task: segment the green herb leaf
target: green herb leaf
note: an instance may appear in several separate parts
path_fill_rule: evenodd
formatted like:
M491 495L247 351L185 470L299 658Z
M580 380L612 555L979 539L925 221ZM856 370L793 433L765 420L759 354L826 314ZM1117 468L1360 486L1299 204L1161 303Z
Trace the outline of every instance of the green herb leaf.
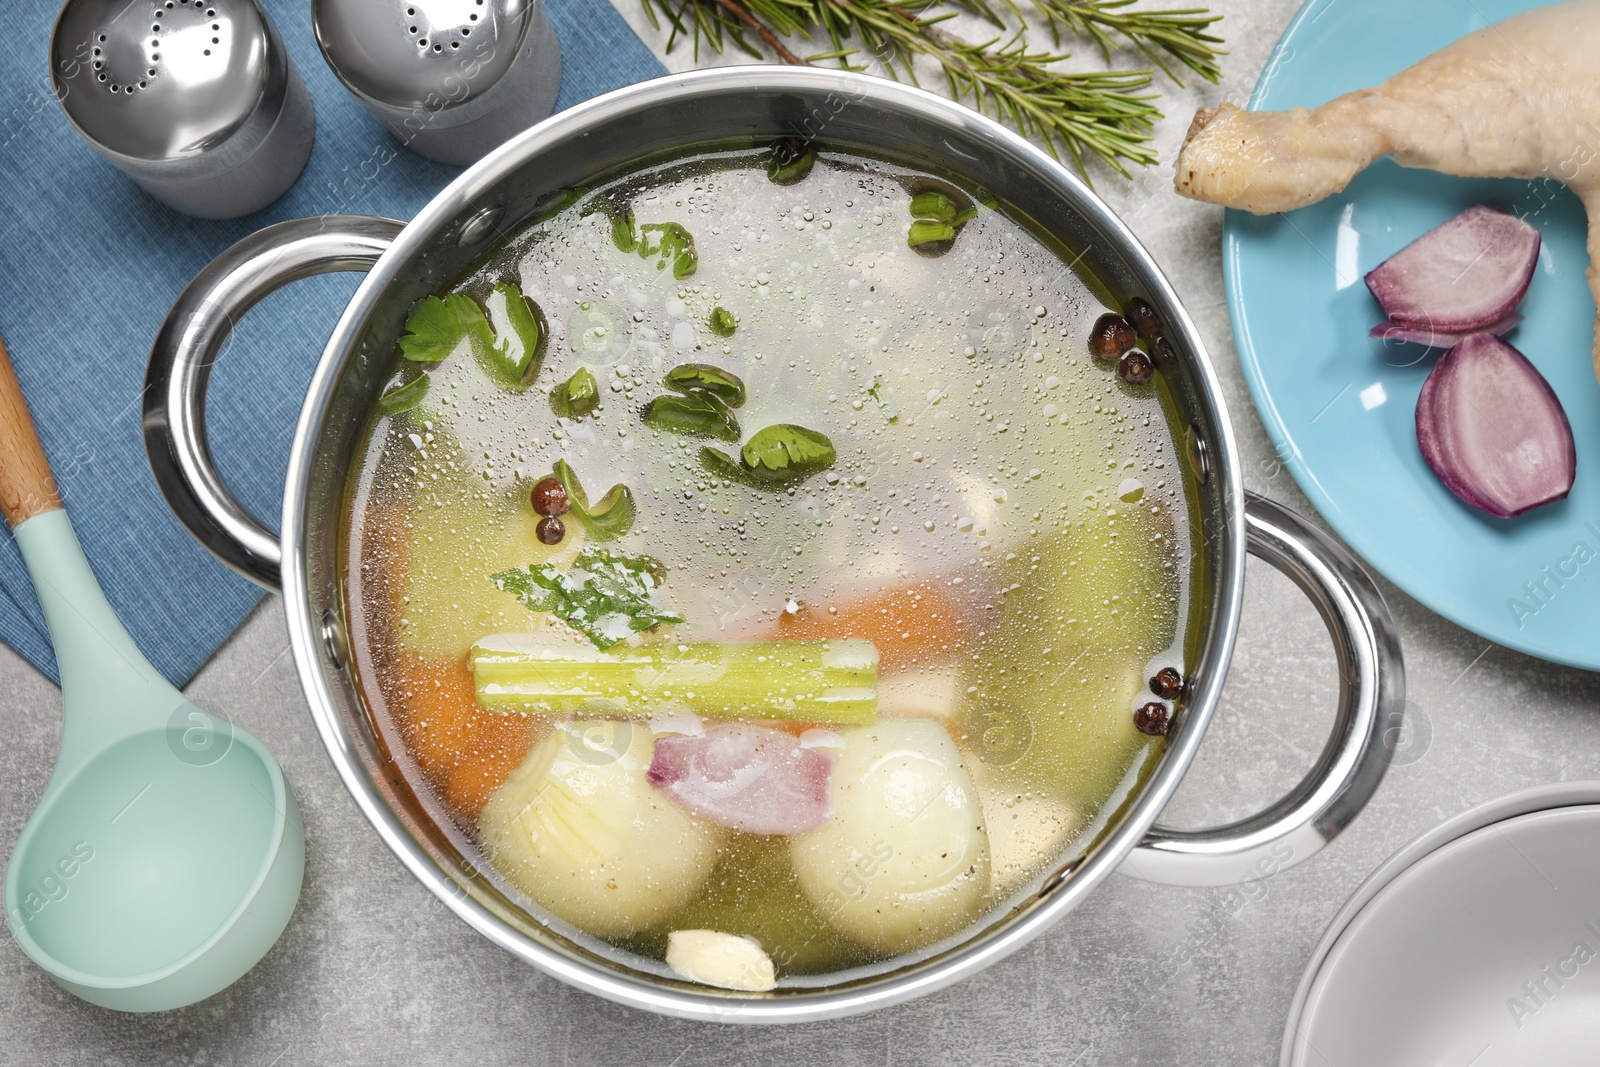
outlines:
M784 482L798 480L832 465L836 458L836 452L830 440L824 434L791 424L776 424L757 431L743 447L740 453L744 466L752 476L760 480Z
M866 390L883 412L889 422L897 421L899 412L890 387L881 377L875 374L872 383Z
M915 219L939 222L953 222L959 213L955 202L945 194L935 191L931 191L914 195L910 202L910 212Z
M721 337L731 337L735 332L737 324L734 316L722 306L716 306L709 314L707 324L712 333Z
M382 394L378 401L378 407L383 411L392 414L410 410L416 407L426 395L430 386L430 376L424 371L416 378L405 384L394 387Z
M673 263L673 271L675 279L681 280L692 276L698 267L698 253L691 245L674 256Z
M646 224L639 228L639 241L636 249L642 258L658 257L657 270L663 269L670 263L673 268L674 278L683 279L692 275L699 264L693 237L686 228L675 222Z
M580 418L591 414L599 405L600 393L596 377L586 368L580 368L566 381L556 386L550 393L551 406L558 416L564 418Z
M465 344L491 379L503 386L515 389L524 388L536 374L543 348L543 332L536 309L515 284L503 283L495 286L488 297L488 313L471 298L461 293L426 297L413 308L406 323L407 332L399 341L402 356L414 362L437 363L455 354Z
M570 570L564 572L550 564L496 573L490 577L497 587L516 596L530 610L553 613L590 639L602 651L632 635L661 625L681 623L685 620L658 603L654 595L664 571L659 562L647 556L587 546L580 550Z
M548 196L536 209L535 222L543 222L553 217L579 201L589 192L586 186L576 186L561 189Z
M796 136L775 141L768 158L766 168L769 179L778 184L792 184L805 178L811 172L816 160L816 150L806 141Z
M478 349L481 363L490 377L503 386L514 389L525 388L537 374L539 358L542 354L543 331L531 303L514 283L500 283L495 286L487 301L489 319L493 324L494 341Z
M611 233L613 242L618 250L626 253L635 251L639 244L639 236L631 209L624 208L611 217Z
M577 518L591 537L597 540L610 540L622 536L631 528L636 517L636 505L631 491L623 484L616 484L599 500L591 504L578 478L568 463L563 459L554 463L554 473L567 492L571 516Z
M429 296L418 302L411 311L405 325L406 333L399 341L402 356L410 361L424 363L437 363L451 356L463 342L475 341L493 345L492 333L482 311L472 299L460 293L451 293L443 297Z
M587 507L583 521L591 537L597 540L611 540L626 534L632 526L636 517L636 504L632 493L624 484L614 484L598 501Z
M699 454L702 465L713 475L729 481L747 484L756 484L738 460L711 446L703 446Z
M726 404L709 392L691 392L684 395L667 394L655 398L646 405L642 413L642 421L647 427L659 431L691 436L707 436L730 442L738 442L741 432L737 420Z
M716 366L700 363L686 363L674 367L665 374L663 381L667 388L683 393L698 393L709 394L731 407L739 407L745 402L747 394L745 385L739 377Z

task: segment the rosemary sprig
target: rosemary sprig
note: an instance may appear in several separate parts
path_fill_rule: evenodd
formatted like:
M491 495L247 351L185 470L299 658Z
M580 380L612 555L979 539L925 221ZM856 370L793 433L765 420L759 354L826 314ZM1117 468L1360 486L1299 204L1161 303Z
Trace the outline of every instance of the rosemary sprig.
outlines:
M1126 178L1129 165L1147 166L1157 161L1149 145L1153 122L1161 117L1150 92L1152 70L1064 71L1055 67L1069 54L1028 48L1020 28L1007 35L1008 25L988 0L641 0L653 25L669 27L668 51L684 36L720 52L734 46L760 59L769 53L790 64L833 62L851 69L866 69L856 60L864 50L877 58L890 76L917 83L914 62L920 57L933 62L942 73L953 96L1037 139L1054 155L1066 154L1086 177L1085 159L1094 156ZM1063 30L1093 42L1110 64L1118 37L1134 46L1176 82L1168 61L1173 59L1215 82L1220 39L1206 32L1219 18L1202 9L1126 11L1133 0L1033 0L1058 39ZM941 23L961 12L979 16L1002 31L992 39L972 42L946 29ZM831 49L801 57L790 45L794 39L829 41ZM1004 0L1006 9L1021 22L1017 0Z
M1136 47L1174 82L1181 83L1161 54L1174 58L1210 82L1217 83L1222 73L1216 62L1223 39L1205 31L1222 18L1203 8L1126 11L1135 0L1034 0L1036 8L1048 19L1057 42L1061 30L1092 40L1108 63L1116 46L1111 34L1118 35Z

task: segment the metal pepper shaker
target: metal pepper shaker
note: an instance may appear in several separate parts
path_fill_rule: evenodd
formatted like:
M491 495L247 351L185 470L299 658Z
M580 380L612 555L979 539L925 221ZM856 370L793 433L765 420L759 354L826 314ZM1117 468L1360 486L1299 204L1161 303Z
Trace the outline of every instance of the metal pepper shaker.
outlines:
M322 52L332 70L369 110L379 117L405 146L427 158L450 163L470 163L551 113L560 84L560 52L541 0L312 0L313 24Z
M280 197L302 172L312 149L315 127L311 101L278 35L255 0L68 0L58 17L51 40L51 72L57 98L68 119L99 152L157 199L187 214L217 218L234 217L261 209Z

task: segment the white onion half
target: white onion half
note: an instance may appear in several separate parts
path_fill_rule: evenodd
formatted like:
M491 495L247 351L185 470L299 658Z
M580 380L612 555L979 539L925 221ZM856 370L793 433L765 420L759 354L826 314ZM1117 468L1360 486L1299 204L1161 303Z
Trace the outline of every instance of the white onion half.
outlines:
M803 891L828 921L846 936L879 953L893 954L930 944L963 928L981 914L990 886L989 846L977 792L948 733L934 719L885 719L873 726L845 730L829 786L831 815L826 826L791 838L791 859Z
M682 809L649 784L646 774L654 749L654 735L643 723L603 720L560 722L490 798L479 820L481 843L496 869L554 915L600 937L624 936L659 922L684 905L701 887L716 864L723 831Z

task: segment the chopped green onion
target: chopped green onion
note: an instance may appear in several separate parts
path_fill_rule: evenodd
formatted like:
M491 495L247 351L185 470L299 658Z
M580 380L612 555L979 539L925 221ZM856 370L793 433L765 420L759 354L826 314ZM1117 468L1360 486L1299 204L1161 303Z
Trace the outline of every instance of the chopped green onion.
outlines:
M930 244L952 241L955 235L955 229L951 223L917 220L910 225L908 233L908 246L915 248Z
M953 200L944 194L936 191L920 193L912 197L909 210L915 219L942 222L952 222L957 218L958 210Z
M480 639L470 650L478 703L488 709L584 716L646 716L681 707L703 716L827 723L837 725L869 725L876 721L878 655L873 643L864 640L715 642L660 641L600 649L550 641L531 634L499 634Z

